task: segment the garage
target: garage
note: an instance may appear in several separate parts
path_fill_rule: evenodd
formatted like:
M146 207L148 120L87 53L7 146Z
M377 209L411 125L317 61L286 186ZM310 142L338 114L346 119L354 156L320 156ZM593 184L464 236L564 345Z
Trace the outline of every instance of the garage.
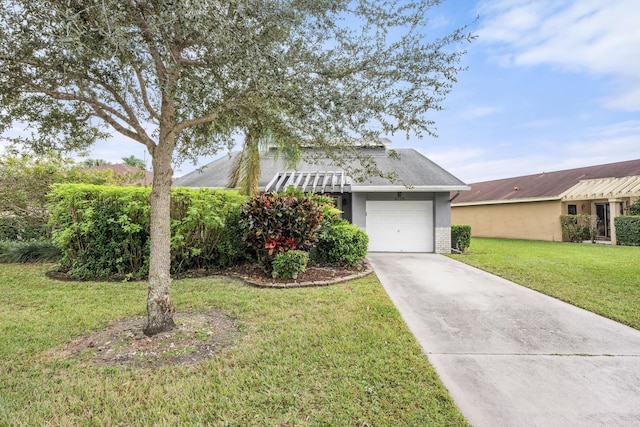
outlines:
M369 251L376 252L434 252L434 218L432 201L413 201L396 200L392 201L366 201L366 231L369 236Z

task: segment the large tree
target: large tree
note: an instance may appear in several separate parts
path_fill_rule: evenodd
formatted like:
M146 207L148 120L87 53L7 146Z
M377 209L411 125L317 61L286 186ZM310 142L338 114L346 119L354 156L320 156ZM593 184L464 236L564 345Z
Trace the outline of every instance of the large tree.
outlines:
M427 34L427 12L441 1L308 0L4 0L0 6L0 131L10 130L17 122L30 127L33 131L16 139L37 149L55 148L82 149L104 135L107 128L144 145L150 154L154 176L151 197L151 241L146 334L154 334L174 327L169 275L170 251L169 205L173 163L232 148L236 131L255 118L277 139L293 144L313 144L324 147L339 161L358 152L349 145L356 138L369 138L403 132L419 135L433 133L432 122L425 113L438 108L460 72L461 41L472 39L463 27L438 38ZM372 164L363 159L363 171Z

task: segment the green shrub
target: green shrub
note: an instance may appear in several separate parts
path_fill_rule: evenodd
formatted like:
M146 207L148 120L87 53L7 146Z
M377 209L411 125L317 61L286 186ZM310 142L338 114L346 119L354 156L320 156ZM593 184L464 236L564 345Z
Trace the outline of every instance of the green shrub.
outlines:
M308 251L313 245L317 239L317 232L320 226L323 215L321 206L306 196L300 197L274 194L266 195L262 194L252 198L243 206L241 216L241 224L246 232L244 239L247 245L254 250L263 266L271 269L271 262L278 253L294 250Z
M172 189L171 222L172 238L171 242L172 254L172 271L177 272L189 269L227 266L242 256L247 251L237 249L243 248L241 235L227 232L227 225L237 233L239 217L244 197L233 191L214 190L205 188L197 189L183 187Z
M618 245L633 246L640 246L640 216L620 216L615 218L614 222L616 233L616 240Z
M60 258L62 254L58 248L54 246L52 242L48 241L31 241L29 242L4 242L0 243L0 263L27 263L50 262L57 262Z
M563 241L576 242L580 243L585 240L595 241L597 234L597 217L589 214L581 214L577 215L561 215L560 218Z
M283 192L279 193L279 196L290 196L300 198L308 198L315 202L322 208L323 220L330 218L338 218L342 211L336 208L336 202L334 198L329 195L312 193L310 192L306 194L296 187L290 186Z
M60 266L74 276L82 278L117 276L144 277L148 274L150 208L148 200L151 188L68 184L54 186L51 196L51 220L55 227L53 235L54 242L63 254ZM172 192L171 219L171 237L172 272L179 272L195 268L217 267L233 258L229 253L230 241L235 238L225 232L227 217L238 216L243 198L235 192L206 189L174 188Z
M0 240L22 241L39 240L49 240L51 237L51 229L45 218L38 216L13 216L0 216Z
M366 257L368 244L368 236L363 230L343 219L334 219L324 223L316 246L319 258L324 261L335 264L351 266L355 265Z
M77 184L59 184L54 186L50 195L52 202L49 207L52 224L54 224L53 241L63 254L61 265L70 275L81 278L106 277L113 275L131 275L135 277L144 277L148 272L149 231L149 206L148 199L151 189L147 188L104 186Z
M241 206L239 206L229 212L226 221L221 241L216 246L216 251L215 266L222 268L227 266L239 264L243 262L255 259L252 251L248 250L244 238L246 231L241 224Z
M277 273L279 277L290 279L296 277L305 271L309 260L309 256L308 252L297 250L291 250L279 253L273 258L272 265L273 272Z
M471 241L471 227L468 225L451 225L451 244L452 248L462 252L466 251L470 245Z
M627 210L626 214L632 216L640 216L640 198L627 208Z

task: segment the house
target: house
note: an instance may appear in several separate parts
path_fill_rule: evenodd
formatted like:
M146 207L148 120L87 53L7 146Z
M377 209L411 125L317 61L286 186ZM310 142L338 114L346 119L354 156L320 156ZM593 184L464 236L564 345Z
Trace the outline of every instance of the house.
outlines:
M311 161L304 154L295 171L287 169L283 160L277 158L273 149L261 155L261 175L259 181L260 190L267 193L284 191L288 186L293 186L305 192L328 194L335 198L337 207L343 211L343 217L366 231L369 236L369 250L389 252L427 252L450 253L450 192L469 190L464 183L415 150L411 149L396 149L390 157L389 140L384 139L379 143L358 148L368 155L383 173L395 172L397 178L393 182L380 177L371 177L361 183L349 177L349 172L360 166L355 160L350 166L343 169L334 165L327 158ZM236 153L217 160L176 180L175 186L225 188Z
M487 237L555 241L563 241L559 217L564 214L587 214L596 215L598 219L598 239L609 240L615 245L616 240L615 236L614 217L624 214L626 209L640 197L640 159L627 161L537 174L470 184L471 190L458 195L452 203L452 223L470 225L474 236Z

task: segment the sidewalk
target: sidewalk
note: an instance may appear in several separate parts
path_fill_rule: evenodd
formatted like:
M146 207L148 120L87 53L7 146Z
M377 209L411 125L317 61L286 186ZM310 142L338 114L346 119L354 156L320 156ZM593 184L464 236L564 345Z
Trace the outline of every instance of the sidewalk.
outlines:
M476 427L492 426L640 426L640 331L599 316L440 255L430 254L370 253L368 258L384 287L468 421Z

